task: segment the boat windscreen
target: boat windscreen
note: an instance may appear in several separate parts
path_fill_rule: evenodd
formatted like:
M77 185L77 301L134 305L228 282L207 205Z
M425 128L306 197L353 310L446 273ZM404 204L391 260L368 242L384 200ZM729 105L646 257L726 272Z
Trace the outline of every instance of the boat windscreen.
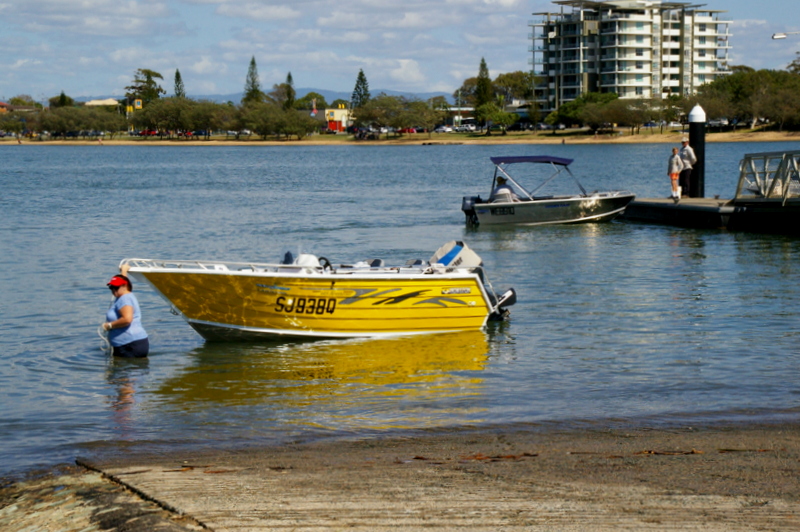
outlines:
M491 157L490 160L496 165L505 164L528 163L548 163L556 165L567 166L573 162L573 160L564 158L549 156L519 156L497 157Z

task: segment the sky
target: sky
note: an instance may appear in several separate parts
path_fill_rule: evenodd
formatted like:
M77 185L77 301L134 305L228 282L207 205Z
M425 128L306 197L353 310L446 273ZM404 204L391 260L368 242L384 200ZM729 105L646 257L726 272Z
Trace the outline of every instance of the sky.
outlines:
M179 70L188 96L241 93L251 57L256 59L262 90L284 81L290 71L296 88L314 88L351 93L360 68L364 71L371 91L393 90L420 94L434 92L453 93L465 79L477 75L481 59L485 59L492 78L502 73L529 69L532 13L557 12L560 7L542 0L59 0L0 0L0 101L25 93L40 103L63 92L74 98L123 96L137 69L147 68L163 74L162 88L173 94L175 70ZM727 11L724 17L732 22L730 64L772 69L785 68L800 49L800 33L783 40L770 39L775 32L800 31L800 0L709 0L703 4L709 9Z

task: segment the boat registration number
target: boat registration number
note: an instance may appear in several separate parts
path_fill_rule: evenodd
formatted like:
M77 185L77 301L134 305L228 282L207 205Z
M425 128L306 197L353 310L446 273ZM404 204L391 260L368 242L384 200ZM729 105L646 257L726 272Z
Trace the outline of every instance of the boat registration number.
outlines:
M277 312L301 314L312 314L316 315L333 314L336 308L336 299L332 298L308 298L302 297L296 298L288 298L281 296L277 298L275 310Z
M499 207L497 208L491 208L490 211L492 215L514 215L515 213L514 207Z

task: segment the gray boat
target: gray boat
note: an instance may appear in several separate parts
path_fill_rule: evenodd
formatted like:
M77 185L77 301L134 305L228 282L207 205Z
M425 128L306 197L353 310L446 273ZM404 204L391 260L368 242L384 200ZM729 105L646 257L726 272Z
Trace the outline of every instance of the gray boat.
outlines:
M611 220L623 212L628 204L636 197L631 191L596 191L589 194L569 169L572 159L549 156L490 157L495 169L492 184L492 191L488 199L483 199L479 196L465 196L462 200L462 207L469 225L519 224L529 225L606 222ZM508 166L514 164L526 164L549 165L555 171L534 189L529 191L507 172ZM541 191L565 172L569 175L580 190L580 194L541 195Z

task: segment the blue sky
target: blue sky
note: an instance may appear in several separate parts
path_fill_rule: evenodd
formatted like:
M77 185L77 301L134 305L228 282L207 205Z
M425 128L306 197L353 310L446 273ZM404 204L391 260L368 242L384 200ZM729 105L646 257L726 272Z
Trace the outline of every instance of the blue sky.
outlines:
M159 71L164 77L163 87L171 94L175 70L180 70L188 95L237 93L242 90L251 56L256 58L262 87L269 89L291 72L296 86L352 92L359 69L364 69L371 89L416 92L453 92L465 78L476 75L481 57L486 59L491 75L529 69L529 22L534 19L532 13L558 10L550 1L537 0L307 0L37 0L0 1L0 100L26 93L41 102L63 91L73 97L122 95L138 67ZM743 64L758 68L784 68L800 49L800 34L778 41L770 40L774 32L800 31L800 0L708 0L707 9L726 10L733 34L731 64Z

